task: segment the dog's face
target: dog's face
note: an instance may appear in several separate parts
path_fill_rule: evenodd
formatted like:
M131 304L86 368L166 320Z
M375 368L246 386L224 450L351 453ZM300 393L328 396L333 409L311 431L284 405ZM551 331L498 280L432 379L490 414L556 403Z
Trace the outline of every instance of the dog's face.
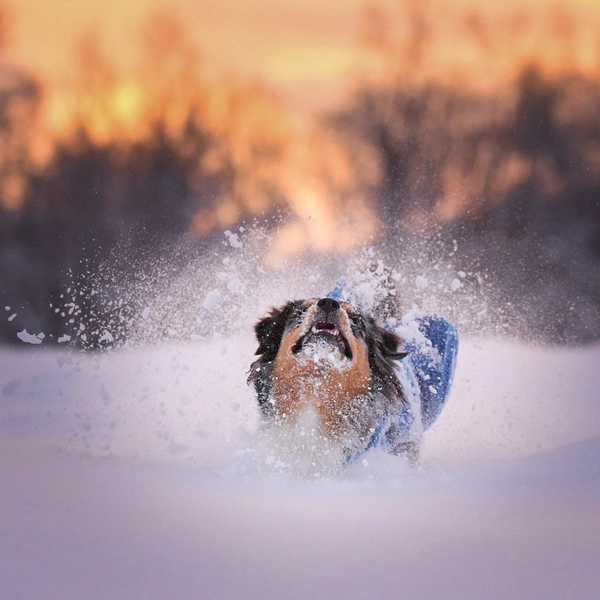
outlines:
M281 369L289 368L296 371L319 369L334 371L352 371L356 376L362 372L368 379L368 359L365 338L366 328L362 316L346 303L340 303L330 298L324 298L319 300L313 299L293 303L283 325L283 331L277 354L278 360L275 366Z
M394 373L392 361L402 356L398 351L399 339L393 334L376 325L373 319L362 314L351 305L331 298L290 301L284 307L274 309L256 324L255 330L259 345L257 352L259 359L253 363L249 379L255 386L264 416L293 421L305 408L314 409L318 414L323 429L331 438L342 439L349 435L368 436L370 429L385 410L402 402L403 397L400 385Z

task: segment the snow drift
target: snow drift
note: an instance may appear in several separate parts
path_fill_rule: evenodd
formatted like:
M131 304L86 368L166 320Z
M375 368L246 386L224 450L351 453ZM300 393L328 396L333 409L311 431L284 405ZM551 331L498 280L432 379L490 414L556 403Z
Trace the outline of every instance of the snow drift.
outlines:
M422 470L413 471L400 459L372 452L337 477L299 474L277 465L277 448L261 442L256 433L258 415L243 375L253 347L247 340L224 339L214 343L127 351L101 356L51 352L2 352L0 440L2 571L0 590L5 598L251 598L362 597L399 594L419 598L596 598L600 590L598 533L600 490L600 376L597 370L600 350L543 350L494 341L463 342L454 392L444 413L426 437Z
M250 326L268 305L294 295L307 296L330 283L323 271L312 270L309 276L242 276L233 259L218 257L219 268L206 271L200 285L196 271L162 287L151 281L152 295L138 292L133 342L107 353L87 353L47 347L37 331L27 333L42 342L0 352L0 598L38 599L355 598L377 597L594 599L600 597L600 511L600 348L558 349L529 346L496 337L463 337L454 388L443 414L426 435L421 469L414 470L403 459L372 450L344 471L328 471L325 465L303 463L303 453L260 431L258 409L245 377L255 348ZM485 315L484 302L464 302L475 295L467 283L476 276L440 268L428 273L412 264L397 280L414 289L413 310L426 290L460 297L466 315ZM107 325L106 335L116 336L116 329Z

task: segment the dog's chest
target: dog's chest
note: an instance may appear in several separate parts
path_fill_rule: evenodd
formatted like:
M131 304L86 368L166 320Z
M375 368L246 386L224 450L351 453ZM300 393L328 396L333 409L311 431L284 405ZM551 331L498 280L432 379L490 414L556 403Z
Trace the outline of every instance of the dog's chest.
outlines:
M299 361L291 358L290 360L277 360L273 374L273 397L277 415L286 418L295 418L308 407L316 409L323 427L334 437L342 435L348 427L350 416L359 411L369 390L371 382L370 370L362 368L358 365L344 370L335 369L325 361Z

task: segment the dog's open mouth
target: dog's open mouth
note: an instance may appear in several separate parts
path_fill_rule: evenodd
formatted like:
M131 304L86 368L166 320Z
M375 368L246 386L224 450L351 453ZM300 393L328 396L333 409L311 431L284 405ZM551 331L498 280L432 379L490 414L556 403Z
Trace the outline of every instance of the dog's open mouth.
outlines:
M340 330L338 326L333 323L326 321L317 321L305 335L301 336L291 349L294 354L299 353L304 347L310 344L315 343L326 345L338 350L342 355L351 360L353 355L350 345L347 339Z

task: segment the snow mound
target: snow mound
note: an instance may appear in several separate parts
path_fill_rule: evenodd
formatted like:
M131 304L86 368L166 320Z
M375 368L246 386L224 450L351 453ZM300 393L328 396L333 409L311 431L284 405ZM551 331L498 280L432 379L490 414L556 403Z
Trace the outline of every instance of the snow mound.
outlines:
M373 450L345 470L327 470L327 465L302 463L304 449L259 432L258 410L244 377L254 348L253 340L232 338L203 343L121 351L102 355L82 355L66 351L1 351L0 506L4 554L0 596L50 600L217 597L221 598L318 597L362 598L399 589L412 598L597 598L600 588L597 566L600 489L600 402L599 349L575 350L541 349L494 341L464 341L459 358L455 388L443 415L426 436L422 470L411 469L403 460Z
M296 431L261 429L257 403L245 379L256 348L251 326L269 307L293 298L320 295L331 289L339 275L329 265L303 265L264 277L264 266L252 259L252 248L260 243L239 230L225 235L225 254L216 253L210 266L202 262L136 284L123 296L110 298L113 320L96 329L77 321L78 304L64 311L73 324L56 349L48 349L46 338L28 333L18 350L0 349L0 598L61 600L199 598L361 598L400 595L416 599L600 598L599 558L600 454L600 348L556 349L530 346L493 338L462 337L454 387L442 415L425 436L421 468L413 469L404 460L373 449L346 468L329 460L333 455L308 414ZM418 261L403 263L402 272L388 270L371 254L373 269L361 270L351 263L348 275L366 308L382 301L377 281L396 282L407 311L439 311L473 327L488 317L477 274L465 273L441 261L426 269ZM85 337L116 348L110 352L79 353L64 342L83 342Z

